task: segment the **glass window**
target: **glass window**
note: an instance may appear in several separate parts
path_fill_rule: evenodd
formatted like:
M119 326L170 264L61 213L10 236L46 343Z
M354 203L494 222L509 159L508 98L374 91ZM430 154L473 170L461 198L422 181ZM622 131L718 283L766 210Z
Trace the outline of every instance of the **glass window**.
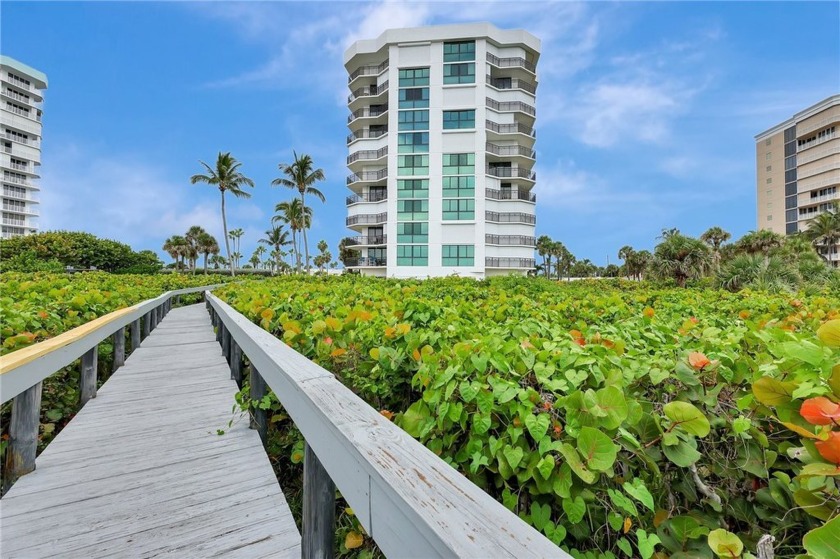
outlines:
M442 265L447 266L474 266L474 245L442 245Z
M444 198L461 197L467 197L471 198L475 196L475 176L451 176L442 178L442 195Z
M416 132L414 133L402 133L398 134L398 153L428 153L429 149L429 132Z
M420 222L416 223L397 223L397 243L428 243L428 230L429 224L424 222Z
M398 155L398 166L397 175L400 176L423 175L429 175L429 155Z
M399 111L398 118L398 128L400 131L413 130L429 130L429 110L415 110L413 111Z
M424 88L407 88L399 90L399 109L422 108L429 108L429 87Z
M443 52L444 54L443 61L447 62L470 61L475 60L475 41L460 41L458 42L445 42L443 46Z
M424 245L397 245L397 265L406 266L428 266L428 246Z
M475 83L475 63L462 63L458 64L444 64L443 69L443 84L458 84Z
M458 220L475 220L475 201L472 199L443 199L443 221Z
M443 111L443 129L475 129L475 110L462 110L460 111Z
M425 86L429 85L429 68L415 68L411 69L399 69L399 87Z
M428 200L397 200L397 221L417 221L428 220Z
M429 195L429 179L401 179L397 181L398 198L405 198L428 199Z
M464 153L462 154L443 154L443 175L452 175L473 174L475 171L475 153Z

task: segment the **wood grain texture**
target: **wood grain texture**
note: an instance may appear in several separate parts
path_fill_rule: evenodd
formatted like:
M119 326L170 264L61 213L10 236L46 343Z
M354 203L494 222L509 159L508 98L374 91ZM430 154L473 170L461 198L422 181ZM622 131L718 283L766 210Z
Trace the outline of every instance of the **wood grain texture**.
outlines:
M335 498L336 486L309 445L305 445L303 489L302 550L302 559L332 559L334 555L333 550L333 545L335 533Z
M300 536L257 433L249 428L247 415L231 412L237 388L213 336L207 312L199 305L174 308L148 337L37 459L37 469L19 480L0 501L0 557L300 557ZM210 341L171 343L188 334L201 334Z
M125 361L125 326L117 330L113 335L113 349L112 372L114 372L124 365Z
M80 403L82 406L91 399L96 397L97 389L98 349L98 345L84 354L81 359L80 396Z
M14 398L9 426L9 439L4 463L3 480L4 489L8 489L20 477L33 471L36 466L36 458L38 435L40 420L40 408L42 396L42 383L39 382Z
M267 387L264 380L252 362L250 365L250 399L253 401L260 401L267 393ZM267 432L267 411L258 407L251 409L250 424L250 428L257 431L263 443L266 444Z
M141 341L140 326L140 318L131 322L130 327L131 351L135 351L139 346Z

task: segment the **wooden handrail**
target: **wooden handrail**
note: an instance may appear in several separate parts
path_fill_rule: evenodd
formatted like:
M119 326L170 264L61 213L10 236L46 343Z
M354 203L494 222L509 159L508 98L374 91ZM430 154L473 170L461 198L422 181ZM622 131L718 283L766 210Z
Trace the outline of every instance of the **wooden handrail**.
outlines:
M334 482L367 532L387 557L563 557L570 556L370 406L335 378L333 374L308 359L208 292L204 295L223 348L237 347L237 352L227 351L227 355L246 355L252 366L251 375L261 385L265 383L271 388L304 437L307 445L304 488L311 488L315 480L320 480L322 490L316 496L304 494L303 557L315 557L334 536L334 525L324 526L323 518L306 508L316 506L327 519L335 506L334 500L322 498Z

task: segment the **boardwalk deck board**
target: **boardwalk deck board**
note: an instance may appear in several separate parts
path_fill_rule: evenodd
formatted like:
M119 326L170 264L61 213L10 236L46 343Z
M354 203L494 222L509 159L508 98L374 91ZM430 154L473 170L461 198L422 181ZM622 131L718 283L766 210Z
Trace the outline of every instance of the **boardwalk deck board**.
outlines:
M202 304L173 309L38 458L36 471L20 479L0 501L0 557L114 556L300 557L300 536L256 431L248 429L248 418L232 411L236 387Z

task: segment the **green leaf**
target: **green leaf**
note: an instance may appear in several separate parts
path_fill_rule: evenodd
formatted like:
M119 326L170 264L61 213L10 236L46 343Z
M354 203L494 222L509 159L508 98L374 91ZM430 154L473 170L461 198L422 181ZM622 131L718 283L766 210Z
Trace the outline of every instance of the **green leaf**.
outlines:
M476 397L479 391L478 383L471 383L465 380L458 385L458 387L461 397L463 401L468 403L473 401Z
M522 448L506 445L503 451L504 456L511 468L515 470L520 463L524 455Z
M617 545L622 552L627 556L632 558L633 553L632 546L630 542L626 538L622 537L617 541Z
M578 454L571 445L567 443L563 443L559 450L566 460L566 463L577 476L583 481L588 484L592 484L596 479L596 474L591 471L581 460Z
M582 520L586 512L586 505L581 496L578 496L574 499L566 498L562 500L562 507L568 519L572 524L576 524Z
M739 537L735 534L722 529L717 529L710 532L708 536L708 544L711 549L717 556L727 558L739 558L743 550L743 544Z
M630 482L624 482L623 487L626 493L640 502L650 510L655 511L654 499L644 483L644 481L639 478L635 478Z
M46 417L52 421L56 421L60 420L63 416L63 414L61 410L55 409L51 409L46 412Z
M613 504L630 516L635 518L639 516L637 509L631 500L617 490L612 489L608 489L607 492L610 499Z
M476 434L481 435L486 433L489 431L491 424L491 415L482 413L478 413L473 415L473 430Z
M636 530L637 540L637 546L642 559L649 559L653 556L655 545L661 543L660 538L655 534L648 535L645 530L639 529Z
M568 463L564 462L560 467L557 474L554 479L552 484L552 488L555 494L566 499L571 495L570 491L573 484L572 473L572 469Z
M792 382L783 382L767 376L760 378L752 384L752 391L757 400L761 403L767 406L778 406L790 402L792 393L797 387L796 383Z
M588 427L582 427L577 439L577 448L583 458L584 463L592 470L604 472L609 469L615 461L619 447L613 443L611 439L602 432L594 428Z
M833 393L836 397L840 397L840 364L836 364L832 369L832 372L830 377L828 383Z
M596 392L596 405L600 412L600 418L598 422L601 426L607 429L616 429L627 419L628 413L628 405L622 391L618 388L614 386L610 386Z
M538 530L542 531L546 525L550 522L551 513L551 509L549 505L541 505L538 503L532 501L530 508L530 514L532 523Z
M559 546L565 539L567 534L566 528L561 525L555 525L552 523L548 523L543 529L544 532L549 539L554 543Z
M693 438L689 441L680 441L675 446L662 446L663 452L669 460L678 466L687 467L698 461L702 455L696 449L696 442Z
M830 347L840 347L840 319L833 319L823 324L817 331L818 338L826 345Z
M687 432L700 437L704 437L710 433L710 424L703 412L693 405L687 402L675 401L665 405L663 409L664 414L673 422L678 425Z
M400 427L413 437L419 438L425 428L427 423L433 421L430 415L429 407L422 401L418 401L413 404L404 412L400 421Z
M555 466L555 461L552 455L547 455L542 458L537 464L537 469L540 474L544 479L548 480Z
M542 413L538 415L529 415L525 417L525 425L530 435L536 442L540 442L547 432L550 422L550 418L548 414Z

